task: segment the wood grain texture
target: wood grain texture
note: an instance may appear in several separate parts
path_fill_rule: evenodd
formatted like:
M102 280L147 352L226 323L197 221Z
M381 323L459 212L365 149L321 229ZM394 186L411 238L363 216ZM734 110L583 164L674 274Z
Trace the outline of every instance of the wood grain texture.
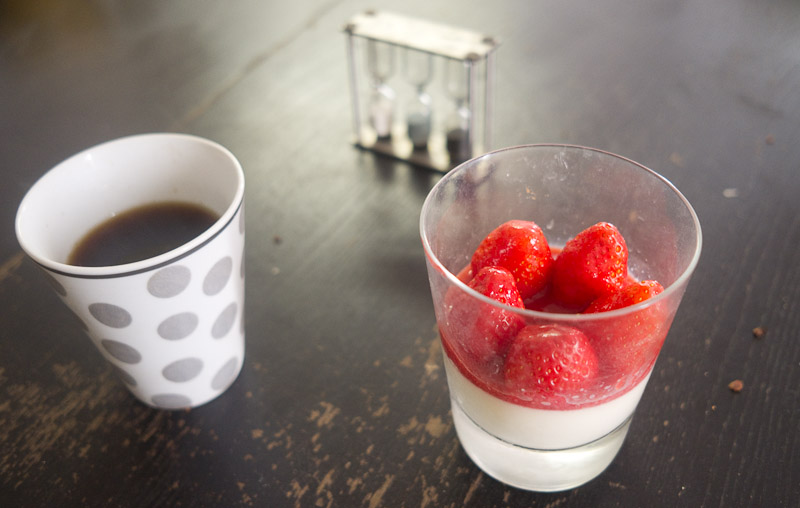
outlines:
M756 3L740 0L624 2L499 2L377 1L369 5L497 35L504 43L498 51L494 147L536 142L566 142L614 151L645 164L671 180L694 205L704 230L703 254L619 456L604 474L585 486L562 493L537 494L506 487L481 472L462 451L454 431L418 227L420 207L439 175L355 149L350 144L351 125L343 23L366 6L349 0L334 2L75 2L0 0L0 315L0 506L552 507L581 506L791 507L800 499L800 99L800 4L787 0ZM128 394L31 262L25 261L12 231L17 205L26 191L47 168L85 147L133 132L176 130L213 138L234 151L245 169L247 218L246 359L242 374L223 397L192 411L161 412L142 406ZM736 393L727 386L738 378L744 386Z

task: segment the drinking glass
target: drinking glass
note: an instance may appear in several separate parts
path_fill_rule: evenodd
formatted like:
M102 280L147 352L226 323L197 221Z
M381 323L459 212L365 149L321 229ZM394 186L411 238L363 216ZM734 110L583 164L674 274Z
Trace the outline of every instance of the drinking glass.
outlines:
M697 217L689 202L668 180L636 162L596 149L565 145L528 145L497 150L466 162L445 175L431 191L422 208L420 227L435 312L442 344L454 422L462 447L475 463L488 474L509 485L535 491L556 491L574 488L596 477L610 464L623 443L636 408L701 252L701 230ZM635 305L596 314L553 313L514 308L484 296L465 284L472 255L484 237L502 223L515 219L537 222L556 253L571 238L596 222L611 222L621 231L629 250L628 273L637 280L654 279L664 285L663 293ZM504 314L527 325L555 325L581 331L598 354L598 373L592 385L580 393L552 402L520 395L503 376L503 354L477 360L469 351L469 341L486 313Z

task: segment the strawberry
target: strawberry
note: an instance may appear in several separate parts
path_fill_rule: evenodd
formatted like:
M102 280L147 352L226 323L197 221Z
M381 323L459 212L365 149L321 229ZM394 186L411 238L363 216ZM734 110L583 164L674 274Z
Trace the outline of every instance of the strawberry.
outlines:
M469 287L490 298L504 304L520 308L524 308L523 301L516 285L514 276L505 268L494 266L489 266L480 269L468 284Z
M586 336L578 329L556 324L528 325L521 330L511 343L506 358L504 369L507 390L512 395L526 401L530 401L549 408L562 408L569 402L574 402L573 396L578 394L592 383L598 371L598 360L591 344Z
M584 313L593 313L609 311L629 306L634 305L659 294L664 291L662 285L655 280L646 280L644 281L631 283L616 292L606 294L593 301L584 311Z
M631 382L635 382L645 374L656 359L668 330L671 319L666 302L660 302L617 317L600 319L596 322L587 324L587 330L605 370L619 383L629 377ZM618 291L600 297L591 303L584 313L589 314L609 311L631 306L649 299L661 293L664 289L657 281L648 280L631 283Z
M505 268L513 274L520 294L524 300L534 295L547 286L553 263L552 255L546 239L540 227L533 222L520 220L511 220L497 227L484 238L474 253L471 262L472 269L474 273L487 266L500 266Z
M468 370L482 369L480 371L499 372L501 362L510 341L524 325L524 320L512 311L498 307L482 301L454 286L448 292L445 298L446 328L444 335L451 341L455 338L456 344L450 344L463 354L462 360L467 363ZM475 274L468 286L483 295L511 307L524 308L522 300L516 287L513 275L506 269L498 267L485 267Z
M579 309L585 307L597 298L620 289L626 281L628 253L624 239L616 227L608 223L600 222L584 230L567 242L560 254L556 258L553 265L552 284L553 298L562 305Z

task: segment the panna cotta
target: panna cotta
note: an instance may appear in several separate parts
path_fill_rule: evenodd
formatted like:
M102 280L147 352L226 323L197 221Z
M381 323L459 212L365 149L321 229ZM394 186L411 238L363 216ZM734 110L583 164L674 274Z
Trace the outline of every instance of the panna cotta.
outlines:
M625 393L595 405L573 409L543 409L528 407L504 400L483 390L463 375L447 354L443 354L450 394L473 422L487 432L500 439L519 446L541 450L556 450L577 447L598 439L610 433L626 421L633 413L646 386L650 373Z

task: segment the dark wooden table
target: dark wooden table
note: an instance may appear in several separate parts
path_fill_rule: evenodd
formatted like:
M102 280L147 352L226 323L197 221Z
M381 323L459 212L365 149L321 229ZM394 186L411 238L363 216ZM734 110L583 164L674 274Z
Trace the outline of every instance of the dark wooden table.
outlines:
M800 3L790 0L708 0L632 2L478 1L337 2L0 0L0 506L341 506L352 507L647 506L796 507L800 494ZM536 142L564 142L603 148L637 160L670 178L695 206L704 229L704 252L621 452L607 471L586 486L562 493L537 494L506 487L483 474L461 450L453 428L418 227L421 202L440 175L355 149L350 143L351 121L343 24L366 7L388 9L499 36L493 147ZM247 177L247 356L241 376L223 397L192 411L165 412L147 408L130 396L17 245L12 227L17 206L28 187L51 166L85 147L120 136L149 131L181 131L212 138L229 147L241 160ZM727 387L736 378L744 382L739 394Z

